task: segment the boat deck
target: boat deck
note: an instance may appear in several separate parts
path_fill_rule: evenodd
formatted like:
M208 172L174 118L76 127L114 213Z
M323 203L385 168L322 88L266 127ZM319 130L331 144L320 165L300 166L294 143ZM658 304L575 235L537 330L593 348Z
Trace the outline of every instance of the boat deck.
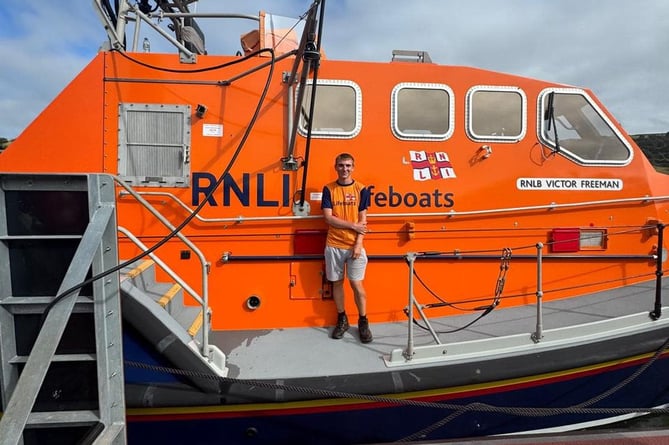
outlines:
M249 331L213 331L209 341L220 348L227 356L230 377L249 379L275 379L289 376L306 378L325 375L341 375L380 372L389 370L387 364L391 351L407 347L407 322L371 324L374 341L368 344L361 344L357 335L357 328L353 324L342 340L334 340L329 337L332 327L295 328ZM543 332L566 327L604 321L637 314L635 321L640 322L650 321L649 312L653 309L655 290L655 280L618 290L598 293L580 297L548 302L543 304ZM536 330L537 309L535 304L520 307L504 308L503 301L497 308L466 329L451 333L438 335L449 351L455 351L457 343L468 349L472 344L503 337L514 336L516 343L534 345L530 335ZM435 331L449 331L465 325L477 317L478 313L430 320ZM431 334L414 326L414 345L421 346L436 344ZM667 293L669 279L665 278L663 282L663 294ZM405 366L422 366L417 362ZM373 296L369 303L373 306Z

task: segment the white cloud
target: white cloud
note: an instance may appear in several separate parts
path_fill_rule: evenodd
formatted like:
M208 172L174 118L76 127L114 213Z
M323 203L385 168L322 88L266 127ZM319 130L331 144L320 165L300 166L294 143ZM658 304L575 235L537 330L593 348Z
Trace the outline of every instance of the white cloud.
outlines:
M95 17L89 5L78 8L63 8L60 2L39 2L39 4L7 0L0 7L0 19L8 24L0 33L0 58L3 62L0 71L0 136L15 137L65 86L90 60L103 38L104 34L96 22L91 22Z

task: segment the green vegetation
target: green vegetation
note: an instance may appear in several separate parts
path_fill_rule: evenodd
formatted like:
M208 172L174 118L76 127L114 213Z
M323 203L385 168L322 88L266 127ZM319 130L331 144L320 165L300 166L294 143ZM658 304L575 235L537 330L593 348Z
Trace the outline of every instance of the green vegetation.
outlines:
M8 145L13 141L3 137L0 137L0 151L1 151L8 147Z
M657 171L665 174L669 174L669 133L660 133L656 134L647 134L631 135L637 144Z

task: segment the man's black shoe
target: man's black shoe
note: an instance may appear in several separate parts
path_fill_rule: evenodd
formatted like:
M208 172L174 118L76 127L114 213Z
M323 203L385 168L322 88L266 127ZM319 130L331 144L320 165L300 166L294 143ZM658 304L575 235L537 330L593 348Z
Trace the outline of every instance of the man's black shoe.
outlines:
M337 323L332 333L332 339L341 339L344 335L344 334L349 328L349 323L347 317L345 313L339 313Z
M367 317L360 317L358 323L358 329L361 343L368 343L372 342L373 338L371 331L369 327L369 323Z

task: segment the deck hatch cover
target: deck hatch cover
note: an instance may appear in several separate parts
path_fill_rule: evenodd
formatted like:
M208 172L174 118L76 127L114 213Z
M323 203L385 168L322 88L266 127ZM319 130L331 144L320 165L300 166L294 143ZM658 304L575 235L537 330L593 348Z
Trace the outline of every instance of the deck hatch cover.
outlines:
M191 114L191 107L187 105L120 103L119 108L119 175L128 183L134 186L169 187L187 187L189 183L191 134L190 126Z

